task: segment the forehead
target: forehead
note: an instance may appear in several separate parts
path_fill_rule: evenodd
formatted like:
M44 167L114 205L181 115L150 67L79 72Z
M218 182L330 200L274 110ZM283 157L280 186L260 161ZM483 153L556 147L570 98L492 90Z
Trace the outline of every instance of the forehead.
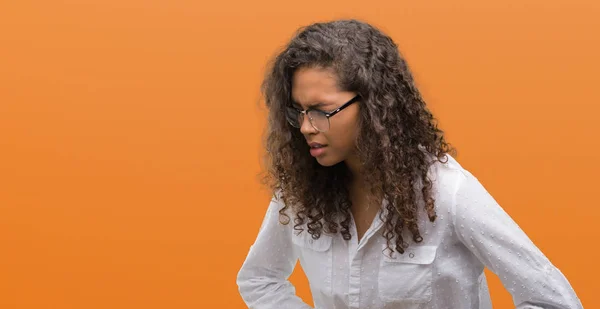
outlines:
M294 72L292 83L292 97L293 101L299 104L307 105L320 102L325 103L333 99L341 92L338 86L338 80L334 70L327 68L313 68L301 67Z

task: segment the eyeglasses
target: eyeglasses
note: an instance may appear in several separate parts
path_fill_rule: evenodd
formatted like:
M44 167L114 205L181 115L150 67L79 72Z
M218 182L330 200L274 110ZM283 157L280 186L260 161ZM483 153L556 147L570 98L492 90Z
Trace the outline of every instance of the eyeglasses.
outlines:
M299 129L304 121L304 116L308 114L309 121L312 126L319 132L324 132L328 131L330 127L330 123L329 118L333 116L352 104L353 103L359 100L360 96L356 94L356 96L335 110L330 112L326 112L310 108L306 110L301 110L291 106L286 106L286 116L287 120L292 126Z

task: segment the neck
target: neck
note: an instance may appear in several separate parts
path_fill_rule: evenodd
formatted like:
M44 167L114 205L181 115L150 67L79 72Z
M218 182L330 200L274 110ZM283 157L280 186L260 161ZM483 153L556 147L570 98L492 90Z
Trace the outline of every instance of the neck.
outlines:
M371 192L371 188L370 184L365 182L362 165L356 156L350 156L345 162L352 176L351 180L348 184L348 189L350 192L350 197L353 202L353 206L369 209L370 205L375 205L374 209L378 209L381 204L382 198L381 192Z
M362 176L361 171L362 173L362 165L359 160L355 155L353 155L348 158L345 161L346 166L347 166L351 173L353 178L352 183L359 182L361 182Z
M359 195L367 190L368 186L365 183L363 173L362 166L359 161L355 156L351 156L353 157L348 158L345 162L352 176L350 181L348 184L348 189L353 193L358 193Z

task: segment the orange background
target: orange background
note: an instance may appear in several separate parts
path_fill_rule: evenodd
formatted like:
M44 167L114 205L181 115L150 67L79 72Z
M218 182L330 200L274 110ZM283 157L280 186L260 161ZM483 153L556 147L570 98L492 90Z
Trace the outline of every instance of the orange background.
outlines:
M314 1L293 2L271 1L225 2L112 0L80 1L17 1L2 1L0 11L0 308L146 308L244 308L234 279L259 228L270 194L258 184L264 109L259 107L259 87L266 61L302 24L341 17L357 17L373 23L393 37L409 62L427 102L459 153L457 159L478 178L570 281L587 309L599 307L598 292L598 224L597 179L600 169L598 73L600 69L600 1L524 1ZM511 308L511 299L496 277L489 277L494 308ZM291 276L300 296L311 302L306 280L299 269Z

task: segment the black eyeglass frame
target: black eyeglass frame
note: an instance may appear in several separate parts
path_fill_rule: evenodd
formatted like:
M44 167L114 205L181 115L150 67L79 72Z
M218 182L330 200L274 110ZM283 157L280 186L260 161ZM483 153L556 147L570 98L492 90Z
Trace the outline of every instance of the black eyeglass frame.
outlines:
M343 110L360 99L360 95L357 95L339 107L334 110L330 112L325 112L317 109L311 108L305 110L301 110L293 106L287 106L295 110L300 114L304 114L304 117L308 116L308 112L312 111L317 112L323 114L327 118L328 122L328 127L330 126L329 119L331 117ZM308 117L312 127L321 132L327 131L322 131L315 127L310 116ZM288 119L288 123L296 128L300 128L302 124L301 123L297 126Z

